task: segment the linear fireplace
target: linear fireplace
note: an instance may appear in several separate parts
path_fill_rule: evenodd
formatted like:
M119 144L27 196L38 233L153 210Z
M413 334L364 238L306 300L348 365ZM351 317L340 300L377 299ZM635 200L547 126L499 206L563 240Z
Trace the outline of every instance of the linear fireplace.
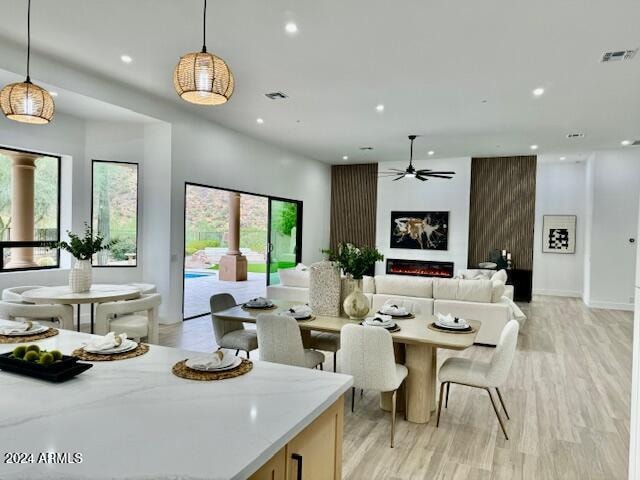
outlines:
M454 262L448 262L425 260L393 259L386 259L386 274L393 274L419 276L434 277L449 278L453 277L454 271Z

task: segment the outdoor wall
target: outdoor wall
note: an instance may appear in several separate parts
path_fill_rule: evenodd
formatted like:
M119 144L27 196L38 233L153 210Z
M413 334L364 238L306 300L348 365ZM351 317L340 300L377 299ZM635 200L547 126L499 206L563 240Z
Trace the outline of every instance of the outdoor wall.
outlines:
M432 179L424 183L411 178L393 182L391 178L378 178L377 205L376 246L386 258L403 258L443 261L453 261L456 272L467 267L468 240L469 234L469 198L471 175L471 158L449 158L415 162L416 169L429 168L437 170L452 170L456 172L452 180L440 179ZM449 211L449 238L447 251L401 249L390 248L390 211ZM382 172L391 168L406 168L406 160L397 162L384 162L379 164L378 171ZM385 262L377 262L376 274L383 274L385 270Z
M583 289L583 275L585 244L585 230L587 223L585 202L586 198L586 162L569 162L551 161L551 156L538 156L536 183L536 194L533 254L533 294L581 297ZM576 238L576 250L574 254L542 253L542 235L543 215L577 215Z

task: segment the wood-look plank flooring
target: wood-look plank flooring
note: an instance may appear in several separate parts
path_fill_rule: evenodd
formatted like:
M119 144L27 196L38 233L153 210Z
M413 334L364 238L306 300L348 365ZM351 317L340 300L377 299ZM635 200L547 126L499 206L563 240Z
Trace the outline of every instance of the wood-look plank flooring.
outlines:
M589 309L578 299L539 296L524 307L529 318L520 333L517 354L507 383L501 388L511 419L506 422L510 440L504 440L486 392L452 384L448 409L443 409L440 427L435 429L435 419L425 426L406 422L398 414L395 449L389 448L390 414L379 409L377 392L366 392L362 398L356 396L356 413L350 413L350 399L346 399L343 462L343 477L350 480L396 479L537 479L627 479L632 346L632 314L628 312ZM202 317L178 325L160 327L161 344L192 350L210 351L216 348L209 317ZM488 361L494 349L477 346L461 352L438 351L439 363L452 354ZM329 356L325 370L332 368Z

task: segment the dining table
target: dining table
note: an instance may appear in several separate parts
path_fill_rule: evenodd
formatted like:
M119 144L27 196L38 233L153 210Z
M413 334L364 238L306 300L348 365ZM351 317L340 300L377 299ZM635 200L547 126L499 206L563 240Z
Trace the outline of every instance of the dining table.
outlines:
M58 286L42 287L29 290L22 293L23 302L38 304L52 304L73 305L77 305L77 331L80 331L81 312L80 308L82 304L90 304L90 331L94 334L94 322L95 318L94 305L100 303L135 299L141 297L141 291L139 287L131 285L119 284L92 284L90 290L83 292L73 292L69 286Z
M431 314L417 313L408 319L394 319L401 330L391 333L397 363L403 363L408 368L408 375L405 381L404 390L400 389L398 399L399 411L406 400L406 419L414 423L428 423L436 407L437 349L464 350L473 345L481 322L474 320L468 321L472 329L469 333L438 331L428 327L437 319ZM281 300L272 300L276 308L266 309L248 308L241 304L227 309L212 313L217 318L228 321L237 321L245 323L255 323L259 314L284 314L291 308L299 303ZM314 314L311 319L298 321L305 347L310 344L311 331L339 333L344 325L362 322L344 317L321 315ZM391 410L391 393L382 393L380 401L381 409ZM369 315L376 315L373 310Z

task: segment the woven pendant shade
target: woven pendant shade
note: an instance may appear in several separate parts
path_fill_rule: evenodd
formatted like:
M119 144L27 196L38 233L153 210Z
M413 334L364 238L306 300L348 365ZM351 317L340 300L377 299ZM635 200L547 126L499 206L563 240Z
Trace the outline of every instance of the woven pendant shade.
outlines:
M28 81L19 83L15 83L7 85L0 91L0 107L6 117L12 120L25 123L36 124L46 124L50 122L54 114L55 105L53 100L48 91Z
M219 105L225 103L233 95L234 85L234 76L223 59L207 52L194 52L182 56L174 71L174 87L181 98L191 103L202 105Z

